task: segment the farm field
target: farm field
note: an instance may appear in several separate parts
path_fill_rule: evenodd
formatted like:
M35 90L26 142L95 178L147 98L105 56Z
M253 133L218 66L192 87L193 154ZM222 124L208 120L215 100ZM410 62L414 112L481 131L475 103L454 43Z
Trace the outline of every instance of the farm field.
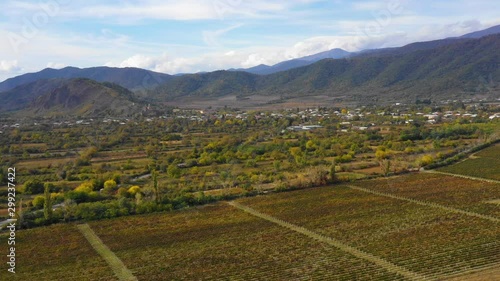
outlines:
M328 246L304 236L248 214L223 203L216 204L175 213L138 216L91 223L90 225L105 244L117 255L139 280L301 280L305 279L327 280L397 280L402 278L375 265Z
M466 160L450 166L443 167L437 170L439 171L469 176L486 178L500 181L500 145L495 145L479 152L473 155L473 157Z
M9 273L5 266L0 272L0 280L99 280L106 281L117 280L105 262L94 250L77 229L75 225L56 225L52 226L28 230L18 230L16 233L16 275ZM1 234L0 239L7 245L6 234ZM6 257L1 260L6 262Z
M390 272L383 267L299 232L248 213L223 202L172 212L133 216L97 221L89 223L94 232L139 280L238 280L407 280L403 276ZM235 200L240 204L317 234L340 242L422 276L440 280L451 277L455 280L469 276L487 276L493 266L500 264L500 229L496 222L364 192L342 185L335 185L310 189L279 193ZM92 248L73 223L18 231L19 253L18 276L25 280L116 280L105 261ZM479 211L492 216L496 214L495 209L478 209L482 199L500 195L497 185L478 182L484 186L474 186L475 181L433 174L416 174L392 179L389 186L385 180L362 181L354 184L375 190L444 204L453 201L453 207ZM434 181L444 183L442 192L435 192ZM454 276L483 268L487 271L461 276ZM472 191L482 195L475 197L469 196ZM467 184L461 184L450 179L457 179Z
M383 178L367 181L359 181L353 185L380 192L385 192L396 195L438 204L500 218L500 205L489 203L500 198L500 184L480 181L438 174L432 174L421 173L395 177Z
M474 217L451 213L440 209L423 206L408 202L367 193L342 186L335 186L243 199L237 201L242 204L263 213L305 228L340 241L412 271L426 276L443 278L451 274L500 262L500 230L498 223Z

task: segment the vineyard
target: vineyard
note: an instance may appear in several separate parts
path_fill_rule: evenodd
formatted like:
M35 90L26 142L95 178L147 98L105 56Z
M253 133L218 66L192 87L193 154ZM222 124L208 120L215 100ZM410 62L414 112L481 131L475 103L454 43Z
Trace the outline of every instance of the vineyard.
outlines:
M489 183L442 175L421 173L391 178L359 181L349 186L339 185L286 192L246 198L178 211L118 218L88 223L95 234L138 280L413 280L439 280L472 271L491 268L500 264L500 232L498 221L500 212L498 204L486 203L500 196L499 184ZM91 246L75 225L56 225L48 227L19 231L17 240L19 261L17 269L19 280L117 280L110 267Z
M346 187L326 187L313 190L307 190L241 200L237 201L258 211L340 241L422 275L432 277L441 277L479 267L487 266L500 262L499 225L487 220L451 213L438 209L366 193Z
M109 221L97 222L90 224L95 232L135 275L140 280L300 280L307 278L322 280L403 280L403 278L373 264L289 230L252 216L230 206L222 203L177 213L124 218Z
M58 225L48 227L29 230L18 231L16 238L16 274L14 275L4 270L0 271L0 280L100 280L107 281L116 280L108 266L105 262L94 250L74 225ZM2 234L1 241L7 245L7 238ZM3 257L2 261L7 260Z
M478 157L483 157L495 159L500 159L500 146L498 143L497 145L490 147L479 152L474 155Z
M481 151L482 152L477 153L471 158L457 164L440 168L439 171L469 176L487 178L487 179L500 180L500 145L497 145Z
M445 175L420 173L399 177L386 178L368 181L361 181L354 184L357 186L367 188L375 191L384 192L427 202L435 203L464 210L478 213L495 217L500 217L500 206L486 203L500 198L500 184L473 180Z

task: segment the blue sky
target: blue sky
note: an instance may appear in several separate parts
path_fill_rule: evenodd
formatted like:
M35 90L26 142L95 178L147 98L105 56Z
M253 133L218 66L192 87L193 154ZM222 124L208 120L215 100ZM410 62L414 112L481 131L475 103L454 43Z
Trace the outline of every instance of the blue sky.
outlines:
M102 1L48 0L20 1L4 0L0 13L0 80L28 72L35 72L47 67L60 68L66 66L86 67L103 65L119 67L140 67L170 74L255 66L262 63L271 64L336 48L354 51L370 48L401 46L408 43L460 35L499 24L500 1L477 0L473 1L397 0L377 1L365 0L355 1L333 0L328 1L314 0L153 0Z

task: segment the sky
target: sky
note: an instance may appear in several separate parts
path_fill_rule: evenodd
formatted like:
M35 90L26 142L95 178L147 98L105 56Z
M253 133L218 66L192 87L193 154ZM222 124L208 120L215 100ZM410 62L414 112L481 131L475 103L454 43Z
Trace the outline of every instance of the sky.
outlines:
M0 5L0 81L25 73L39 71L45 68L108 66L117 67L138 67L169 74L188 73L234 68L246 68L262 64L272 64L336 48L352 51L375 48L395 47L418 41L425 41L461 35L500 24L500 1L480 0L456 0L452 1L418 0L357 1L329 0L128 0L124 1L110 0L41 0L25 1L3 0Z

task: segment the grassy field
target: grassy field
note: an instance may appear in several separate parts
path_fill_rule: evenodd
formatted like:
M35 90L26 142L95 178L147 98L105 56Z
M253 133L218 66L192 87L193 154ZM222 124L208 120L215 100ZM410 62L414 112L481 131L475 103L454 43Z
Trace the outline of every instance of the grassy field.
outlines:
M463 175L477 177L481 177L496 180L500 180L500 145L496 145L488 148L479 152L475 154L470 158L466 160L453 165L444 167L437 170L439 171Z

